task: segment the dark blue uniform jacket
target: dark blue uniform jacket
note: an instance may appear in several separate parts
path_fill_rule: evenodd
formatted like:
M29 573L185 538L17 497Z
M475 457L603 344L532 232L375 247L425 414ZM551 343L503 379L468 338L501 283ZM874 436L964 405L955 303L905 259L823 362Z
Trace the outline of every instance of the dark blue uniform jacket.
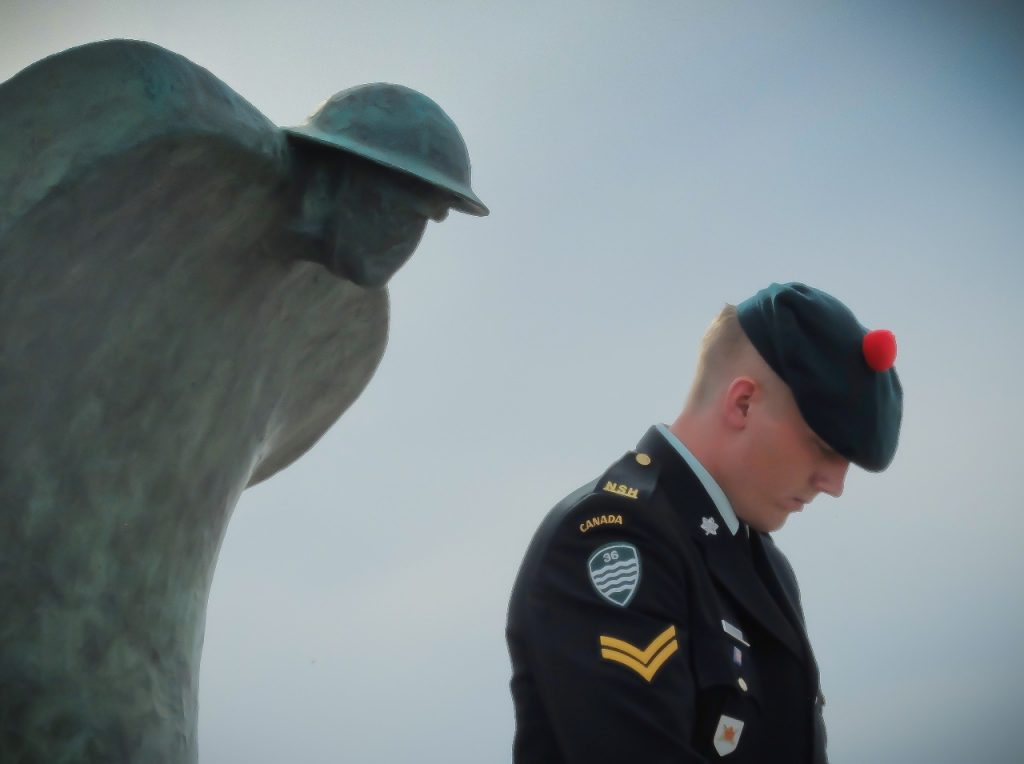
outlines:
M514 761L523 764L657 764L686 764L726 760L733 763L826 764L825 737L817 667L805 632L796 579L789 564L768 535L742 529L733 537L692 469L654 427L639 444L598 479L568 496L549 513L530 545L512 593L506 633L514 672L511 685L516 714Z

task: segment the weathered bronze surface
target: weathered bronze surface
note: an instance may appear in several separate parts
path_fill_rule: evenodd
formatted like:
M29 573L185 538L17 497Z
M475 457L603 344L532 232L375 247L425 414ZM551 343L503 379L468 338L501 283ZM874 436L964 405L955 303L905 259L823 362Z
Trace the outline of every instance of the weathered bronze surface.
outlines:
M208 591L226 524L242 490L287 466L315 443L367 385L385 349L388 311L387 280L414 250L429 218L443 219L449 207L487 214L469 187L469 162L455 126L423 95L385 84L356 89L363 107L335 97L331 110L357 116L283 132L208 71L156 45L110 40L73 49L37 62L0 87L0 538L0 762L196 762L197 688ZM378 147L372 129L359 136L365 151L346 130L361 120L394 134ZM424 113L434 127L408 117Z

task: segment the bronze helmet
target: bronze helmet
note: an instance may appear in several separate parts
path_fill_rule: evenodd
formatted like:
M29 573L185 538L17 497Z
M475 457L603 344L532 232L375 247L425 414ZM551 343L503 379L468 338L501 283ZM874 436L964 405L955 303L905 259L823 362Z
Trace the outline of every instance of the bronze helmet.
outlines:
M490 211L470 188L470 161L465 143L455 124L433 100L415 90L399 85L384 83L372 83L349 88L330 97L304 125L284 129L290 135L347 151L386 167L411 175L453 195L452 208L474 215L485 216Z

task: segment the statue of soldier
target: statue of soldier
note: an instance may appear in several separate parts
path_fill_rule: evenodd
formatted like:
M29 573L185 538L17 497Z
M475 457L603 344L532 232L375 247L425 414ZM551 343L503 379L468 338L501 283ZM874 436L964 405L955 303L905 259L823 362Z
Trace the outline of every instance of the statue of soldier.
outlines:
M429 220L442 220L450 207L478 216L489 211L471 190L469 154L453 121L428 97L399 85L375 84L350 88L331 98L302 126L281 130L211 73L178 55L148 43L114 40L75 48L42 60L0 85L0 410L0 602L0 762L195 762L198 676L207 598L220 544L241 490L280 471L312 446L364 389L384 353L388 318L387 281L415 250Z

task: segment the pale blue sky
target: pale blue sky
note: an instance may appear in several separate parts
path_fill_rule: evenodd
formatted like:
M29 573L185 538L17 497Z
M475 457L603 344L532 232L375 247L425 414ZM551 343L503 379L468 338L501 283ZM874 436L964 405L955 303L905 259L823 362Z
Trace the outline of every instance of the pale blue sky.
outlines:
M347 415L297 464L241 498L224 543L210 600L200 693L200 755L203 762L508 762L513 720L503 631L508 592L526 544L547 508L632 446L652 422L674 419L688 388L696 343L714 312L774 281L803 280L846 300L866 325L895 331L907 404L901 449L886 474L852 473L841 500L820 499L776 536L800 576L809 627L821 668L833 764L1011 762L1019 758L1017 711L1024 702L1021 469L1019 385L1024 369L1018 310L1024 279L1024 29L1009 3L384 2L215 3L0 2L0 79L52 52L95 39L130 37L157 42L205 66L280 125L298 123L333 92L366 81L394 81L418 88L439 102L459 124L471 152L476 190L493 211L485 220L456 215L430 228L418 252L393 281L391 345L375 378Z

